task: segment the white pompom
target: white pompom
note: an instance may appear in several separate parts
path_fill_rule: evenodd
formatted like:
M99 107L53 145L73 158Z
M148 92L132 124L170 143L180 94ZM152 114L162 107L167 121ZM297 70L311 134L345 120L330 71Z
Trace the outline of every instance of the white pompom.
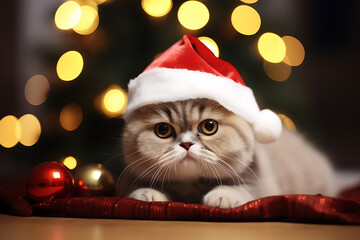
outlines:
M282 129L282 126L280 118L273 112L271 110L266 109L262 110L261 110L254 121L252 125L256 140L261 143L270 143L276 141L279 137L281 133Z

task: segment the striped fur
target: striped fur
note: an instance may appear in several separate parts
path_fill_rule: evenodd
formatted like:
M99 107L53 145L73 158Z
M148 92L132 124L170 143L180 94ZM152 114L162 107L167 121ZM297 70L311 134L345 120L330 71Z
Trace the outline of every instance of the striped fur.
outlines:
M276 143L268 145L260 145L256 143L251 126L242 118L229 111L214 101L206 99L191 100L148 105L137 110L128 116L123 137L123 142L126 167L120 177L118 188L119 195L128 196L147 201L177 201L203 203L212 206L225 208L234 207L259 197L275 194L292 193L299 191L303 193L310 192L299 183L295 172L290 175L286 173L287 169L281 168L290 164L292 168L296 170L296 165L288 162L283 157L278 156L281 146ZM213 135L208 136L198 132L199 123L207 119L212 119L218 121L218 131ZM176 130L174 136L164 139L155 135L154 130L155 125L162 122L170 124ZM325 172L332 172L326 161L320 160L320 167L325 168ZM179 145L183 142L193 142L188 152ZM311 190L317 193L325 186L321 180L318 188ZM284 135L294 135L285 131ZM283 144L286 139L278 142Z

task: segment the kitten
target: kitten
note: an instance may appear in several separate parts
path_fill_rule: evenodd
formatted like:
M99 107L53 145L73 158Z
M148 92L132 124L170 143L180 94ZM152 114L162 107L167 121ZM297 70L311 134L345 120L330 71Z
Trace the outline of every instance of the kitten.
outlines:
M294 194L318 194L331 195L335 194L332 169L326 158L304 140L297 134L288 130L284 130L279 140L274 143L264 145L256 142L252 128L243 118L231 112L213 100L205 99L194 99L182 101L153 104L139 108L126 118L126 125L123 136L123 143L126 167L120 177L118 188L119 195L126 196L145 201L178 201L192 203L202 203L213 207L232 208L258 198L271 195Z

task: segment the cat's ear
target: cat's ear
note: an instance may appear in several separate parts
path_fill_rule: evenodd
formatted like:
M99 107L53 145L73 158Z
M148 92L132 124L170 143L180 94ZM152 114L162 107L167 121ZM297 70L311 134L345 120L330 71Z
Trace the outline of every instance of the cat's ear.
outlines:
M270 143L275 141L280 137L282 130L282 124L280 118L275 113L268 109L265 109L260 111L258 115L256 117L252 125L252 126L256 140L261 143Z

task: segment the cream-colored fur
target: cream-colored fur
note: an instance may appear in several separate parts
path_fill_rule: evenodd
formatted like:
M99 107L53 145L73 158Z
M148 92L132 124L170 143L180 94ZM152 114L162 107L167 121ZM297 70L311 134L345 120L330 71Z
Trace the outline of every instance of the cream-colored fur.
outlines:
M242 118L227 110L214 101L205 99L192 100L149 105L138 109L126 118L126 126L123 137L123 143L126 167L120 177L118 187L119 195L146 201L177 201L203 203L213 207L232 208L261 197L284 194L318 194L333 195L335 190L332 169L326 158L303 139L299 134L284 130L279 140L274 143L265 145L256 142L251 126ZM153 130L156 124L163 122L167 123L174 128L174 136L165 139L157 137ZM199 132L198 127L200 123L207 119L212 119L218 122L218 129L215 134L208 136ZM190 142L194 144L187 151L179 145L183 142Z

